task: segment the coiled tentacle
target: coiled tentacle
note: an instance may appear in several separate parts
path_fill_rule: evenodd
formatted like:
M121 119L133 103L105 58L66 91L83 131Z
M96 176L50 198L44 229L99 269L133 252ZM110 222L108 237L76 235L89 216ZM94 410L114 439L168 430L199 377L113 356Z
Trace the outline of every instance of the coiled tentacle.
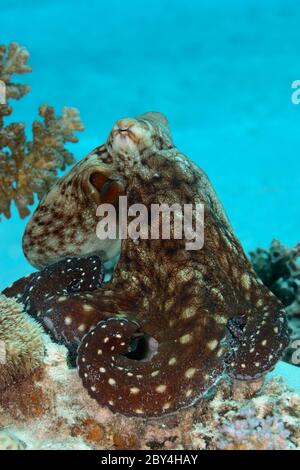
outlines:
M171 413L182 407L190 405L214 383L222 370L222 364L218 359L214 360L205 344L198 344L198 348L188 347L189 335L183 335L179 338L170 336L161 342L144 332L142 327L136 322L123 318L114 317L98 323L95 329L91 330L83 339L78 349L77 366L81 378L90 395L102 405L107 406L113 411L132 416L146 417L152 417ZM198 367L198 361L201 356L208 361L208 367L213 373L204 375Z

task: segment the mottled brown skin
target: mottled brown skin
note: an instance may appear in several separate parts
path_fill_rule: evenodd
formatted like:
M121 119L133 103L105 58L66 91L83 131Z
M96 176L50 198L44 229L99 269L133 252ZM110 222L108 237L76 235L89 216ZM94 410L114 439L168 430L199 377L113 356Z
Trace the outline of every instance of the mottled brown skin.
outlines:
M288 332L282 305L256 276L237 239L206 175L174 146L165 118L157 113L150 113L135 119L124 119L116 123L106 144L98 148L73 168L50 192L41 203L27 227L23 241L24 251L30 262L40 268L70 256L97 254L109 261L118 253L119 242L99 241L95 234L97 205L103 202L117 203L118 195L127 194L128 204L143 203L149 208L151 204L186 204L205 203L205 244L200 251L187 251L185 247L186 240L122 240L121 256L111 281L92 293L92 307L96 309L100 323L83 337L78 353L78 369L84 385L99 403L124 414L149 417L173 412L194 402L208 391L225 370L234 377L240 379L255 379L274 367L288 343ZM144 335L144 353L142 360L128 354ZM85 333L92 327L85 315ZM90 300L82 294L82 309ZM95 311L90 322L95 322ZM67 298L63 307L68 308Z

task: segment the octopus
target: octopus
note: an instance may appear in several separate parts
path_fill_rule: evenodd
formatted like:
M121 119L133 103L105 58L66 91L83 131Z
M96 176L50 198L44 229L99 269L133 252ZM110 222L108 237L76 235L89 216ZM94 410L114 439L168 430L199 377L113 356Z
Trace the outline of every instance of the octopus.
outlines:
M136 118L119 119L112 129L105 144L96 148L58 181L41 201L26 228L23 238L23 249L28 261L39 270L4 291L9 296L17 296L31 315L38 319L56 340L64 342L76 355L77 367L84 386L99 404L126 415L147 418L173 413L206 396L224 373L238 380L256 380L273 368L290 341L283 305L259 280L241 246L206 174L174 146L167 119L159 113L147 113ZM115 207L119 223L118 203L121 196L127 196L128 205L143 203L149 210L152 204L203 204L205 208L205 242L200 250L186 250L185 238L155 239L141 237L109 240L97 238L97 207L108 202ZM109 277L106 273L114 266L113 274Z

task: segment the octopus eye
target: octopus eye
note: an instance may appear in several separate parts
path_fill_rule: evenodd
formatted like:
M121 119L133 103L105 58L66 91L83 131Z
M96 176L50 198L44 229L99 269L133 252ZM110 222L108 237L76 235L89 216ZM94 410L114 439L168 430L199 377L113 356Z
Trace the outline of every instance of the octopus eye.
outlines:
M120 196L125 194L125 190L124 186L121 181L113 178L110 178L106 175L96 170L90 177L90 182L97 191L100 197L100 203L109 203L114 205L118 204L119 200L119 196Z
M158 348L158 342L152 336L142 333L136 333L131 339L129 348L129 352L124 356L129 359L139 361L150 361L157 352Z
M97 172L92 173L90 177L90 182L99 192L107 180L107 176L101 172L97 171Z

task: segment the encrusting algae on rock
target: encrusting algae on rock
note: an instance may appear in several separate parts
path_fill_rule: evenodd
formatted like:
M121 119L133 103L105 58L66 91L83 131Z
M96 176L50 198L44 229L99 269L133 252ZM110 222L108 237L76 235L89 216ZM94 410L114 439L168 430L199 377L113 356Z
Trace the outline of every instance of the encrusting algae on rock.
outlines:
M14 299L10 299L3 295L0 295L0 392L8 388L13 384L31 375L37 369L43 366L44 350L43 329L34 319L24 312L21 304L17 303Z

